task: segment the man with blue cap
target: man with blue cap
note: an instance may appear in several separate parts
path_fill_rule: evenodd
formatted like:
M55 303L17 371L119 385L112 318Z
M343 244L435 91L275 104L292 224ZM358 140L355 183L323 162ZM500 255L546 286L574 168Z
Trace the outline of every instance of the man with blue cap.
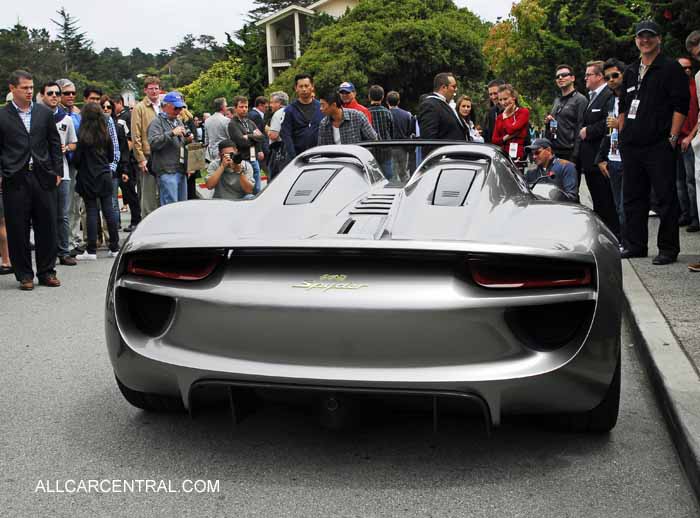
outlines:
M187 200L186 154L185 145L193 141L193 137L178 117L182 109L186 107L184 100L179 92L173 91L166 94L161 102L161 111L148 127L148 141L151 152L151 171L157 176L160 195L160 205Z
M346 81L341 83L338 90L344 108L356 110L362 112L367 118L369 123L372 124L372 116L368 108L360 104L356 99L356 90L353 83Z

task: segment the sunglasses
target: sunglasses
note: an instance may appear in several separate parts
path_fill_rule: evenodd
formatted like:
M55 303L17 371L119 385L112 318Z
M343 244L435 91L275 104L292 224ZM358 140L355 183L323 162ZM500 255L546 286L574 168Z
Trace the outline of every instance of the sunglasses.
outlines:
M62 94L58 91L48 91L43 95L48 96L57 96Z
M555 79L560 79L568 77L572 75L572 73L560 73L555 75Z
M693 67L691 66L683 66L681 67L685 70L692 70Z
M608 81L612 79L618 79L621 75L621 73L617 72L612 72L614 73L606 74L604 77L606 81Z
M76 94L76 92L74 91L66 91L62 92L62 95L69 96L75 96Z
M111 110L112 108L112 106L110 105L105 105L104 104L103 109L107 110Z

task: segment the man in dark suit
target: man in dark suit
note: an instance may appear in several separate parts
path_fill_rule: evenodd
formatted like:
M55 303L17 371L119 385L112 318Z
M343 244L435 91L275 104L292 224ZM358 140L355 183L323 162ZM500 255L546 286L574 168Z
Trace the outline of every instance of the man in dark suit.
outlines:
M607 108L614 94L604 81L603 70L604 63L600 60L587 63L585 77L589 100L583 119L583 126L579 134L579 169L585 176L587 185L592 198L594 211L615 235L620 239L620 225L615 205L609 178L604 175L594 162L600 147L602 139L607 135Z
M261 168L267 172L267 162L270 154L269 145L269 139L265 130L266 123L265 122L266 113L269 105L269 100L261 95L254 100L254 108L249 111L248 118L253 121L264 137L262 144L262 152L264 156L262 158L258 157L258 160Z
M453 73L439 73L434 77L433 93L427 96L419 106L418 119L421 139L432 140L439 140L466 141L467 128L464 122L449 104L457 90L457 83Z
M14 100L0 109L0 175L3 187L3 198L10 256L21 290L32 290L34 277L29 244L30 222L34 229L35 236L37 275L40 284L52 287L61 286L54 269L57 256L57 201L56 188L62 177L63 169L60 137L51 111L41 104L33 104L33 80L30 73L19 70L10 74L9 85Z

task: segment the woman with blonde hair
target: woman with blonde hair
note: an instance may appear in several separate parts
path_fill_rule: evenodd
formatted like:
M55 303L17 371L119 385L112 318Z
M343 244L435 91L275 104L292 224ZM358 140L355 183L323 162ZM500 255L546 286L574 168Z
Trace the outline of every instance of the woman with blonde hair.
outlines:
M508 84L499 86L498 93L498 101L504 111L497 116L493 134L492 143L501 146L505 153L515 160L522 160L525 155L525 141L528 135L529 123L529 109L519 106L518 101L518 92L512 85Z

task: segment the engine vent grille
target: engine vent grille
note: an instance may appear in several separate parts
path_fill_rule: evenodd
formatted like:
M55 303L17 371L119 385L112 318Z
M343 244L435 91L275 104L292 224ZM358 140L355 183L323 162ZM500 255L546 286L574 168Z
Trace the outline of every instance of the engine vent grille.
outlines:
M371 194L358 202L350 212L353 215L367 214L374 215L388 215L393 204L396 194Z

